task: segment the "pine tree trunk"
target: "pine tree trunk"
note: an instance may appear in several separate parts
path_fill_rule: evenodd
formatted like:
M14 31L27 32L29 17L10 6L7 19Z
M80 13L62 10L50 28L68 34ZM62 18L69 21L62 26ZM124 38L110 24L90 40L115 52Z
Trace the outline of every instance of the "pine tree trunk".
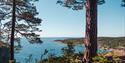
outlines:
M14 36L15 26L16 18L15 13L16 9L15 11L16 7L16 5L15 0L13 0L13 4L12 17L12 27L11 34L10 45L11 43L10 48L10 59L9 63L14 63Z
M85 7L86 5L86 30L85 39L84 43L86 48L84 55L83 60L84 63L92 63L92 57L96 56L97 52L96 54L97 50L97 0L87 0Z

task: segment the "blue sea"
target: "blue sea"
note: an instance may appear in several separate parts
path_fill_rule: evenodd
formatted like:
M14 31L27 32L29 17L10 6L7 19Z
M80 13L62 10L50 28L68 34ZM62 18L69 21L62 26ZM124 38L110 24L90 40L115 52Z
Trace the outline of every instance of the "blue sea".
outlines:
M15 56L16 62L21 63L35 63L37 61L41 60L41 58L42 56L42 59L46 59L49 57L47 56L53 55L59 57L57 56L62 56L63 54L62 50L61 49L65 47L67 47L67 45L60 42L56 42L55 40L63 40L68 38L64 37L66 38L62 37L64 38L58 37L59 38L52 37L54 38L42 38L40 39L44 42L42 43L37 43L33 44L29 43L26 39L22 38L24 39L21 39L21 43L22 47L20 51L19 49L18 53L16 52L15 51ZM75 53L83 53L85 49L84 45L82 44L78 44L80 45L76 45L75 48ZM102 49L98 49L98 53L104 53L109 52ZM46 50L49 52L47 54L43 55L45 51ZM29 60L31 62L26 62Z
M54 56L59 56L63 55L63 53L61 49L67 46L65 45L67 44L64 44L60 42L56 42L53 40L63 40L68 38L64 38L58 37L60 38L41 38L43 42L44 43L38 44L40 43L33 44L29 43L26 39L21 39L21 44L22 46L21 51L20 49L18 53L15 53L15 56L16 62L23 63L27 63L27 61L29 58L29 56L31 60L32 59L30 63L35 63L36 59L37 61L41 59L41 55L43 55L46 49L47 51L48 49L48 53L46 55L42 56L42 59L46 59L49 55L54 54L56 55ZM79 45L75 46L75 51L76 53L81 52L83 52L85 47L82 45Z

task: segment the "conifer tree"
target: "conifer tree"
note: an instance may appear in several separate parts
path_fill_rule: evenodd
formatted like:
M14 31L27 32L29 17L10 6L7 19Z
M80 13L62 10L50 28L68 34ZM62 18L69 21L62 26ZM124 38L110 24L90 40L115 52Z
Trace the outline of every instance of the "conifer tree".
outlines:
M37 0L0 0L0 25L1 23L0 28L0 40L5 41L9 43L10 40L10 60L14 60L14 41L17 42L21 41L20 40L20 37L18 36L23 36L28 39L28 40L30 43L41 42L40 38L38 37L40 36L35 33L37 30L37 32L41 32L41 30L37 27L40 26L42 20L41 19L37 17L38 13L35 4L34 6L34 2L39 1Z
M65 7L67 7L73 10L82 10L85 6L86 12L86 26L85 37L84 44L86 48L84 55L83 60L84 63L92 63L92 57L96 56L97 54L97 33L98 35L97 31L98 27L97 29L97 14L98 6L96 5L101 5L105 3L105 0L59 0L56 2ZM121 4L124 8L125 6L125 0L122 0L122 4Z

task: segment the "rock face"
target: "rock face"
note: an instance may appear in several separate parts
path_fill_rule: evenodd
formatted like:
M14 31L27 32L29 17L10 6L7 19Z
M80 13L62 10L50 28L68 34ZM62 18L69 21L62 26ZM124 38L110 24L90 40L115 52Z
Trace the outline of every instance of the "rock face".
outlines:
M3 45L5 44L0 41L0 63L10 63L8 62L9 58L9 48Z
M113 52L114 56L125 56L125 51L123 50L114 50Z

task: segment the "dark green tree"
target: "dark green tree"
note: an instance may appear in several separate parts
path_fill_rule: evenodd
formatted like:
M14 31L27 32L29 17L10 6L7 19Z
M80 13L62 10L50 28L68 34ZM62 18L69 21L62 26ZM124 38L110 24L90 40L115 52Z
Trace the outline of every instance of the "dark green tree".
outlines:
M121 6L125 7L125 0L122 0L122 2Z
M29 41L29 42L33 43L37 42L41 42L40 37L39 39L39 35L38 35L33 32L40 31L38 32L42 31L36 26L39 26L40 25L42 20L40 18L36 17L38 14L38 13L36 9L36 5L35 7L34 2L39 1L37 0L0 0L0 25L1 23L0 28L0 40L2 40L8 42L10 41L11 46L10 47L10 60L14 60L14 41L18 42L20 41L20 37L18 36L23 36L27 38Z
M86 11L86 30L84 44L86 48L86 50L84 54L83 61L85 63L91 63L92 59L92 57L96 56L97 52L97 8L98 10L97 5L101 5L105 3L105 0L59 0L56 2L65 7L66 7L70 8L74 10L82 10L84 7L85 5ZM125 6L125 0L122 0L122 4L120 5Z
M74 46L72 42L68 42L67 45L67 47L62 48L62 51L64 55L62 56L67 59L65 61L65 62L70 63L71 63L71 59L73 59L75 55L75 49L74 48L75 44Z
M64 6L70 8L74 10L82 10L85 5L86 11L86 31L84 44L86 48L86 50L84 54L83 61L86 63L88 63L92 61L92 57L96 56L97 52L96 54L97 50L97 4L101 4L100 5L106 2L103 0L67 0L63 1L59 0L56 2L59 3Z
M15 29L15 38L20 38L17 36L21 35L24 36L28 39L29 39L30 42L34 40L35 42L35 39L39 40L38 35L37 35L33 32L38 31L42 31L36 26L40 26L42 20L41 19L37 17L38 13L35 4L34 6L34 2L39 1L37 0L16 0L16 7L15 12L16 16ZM11 21L12 23L11 19L12 15L12 3L13 5L12 1L14 0L0 0L0 12L1 10L0 15L0 23L2 24L0 28L1 29L1 33L3 34L1 34L4 39L4 37L8 38L6 39L8 43L8 39L10 38L10 32L12 24Z

